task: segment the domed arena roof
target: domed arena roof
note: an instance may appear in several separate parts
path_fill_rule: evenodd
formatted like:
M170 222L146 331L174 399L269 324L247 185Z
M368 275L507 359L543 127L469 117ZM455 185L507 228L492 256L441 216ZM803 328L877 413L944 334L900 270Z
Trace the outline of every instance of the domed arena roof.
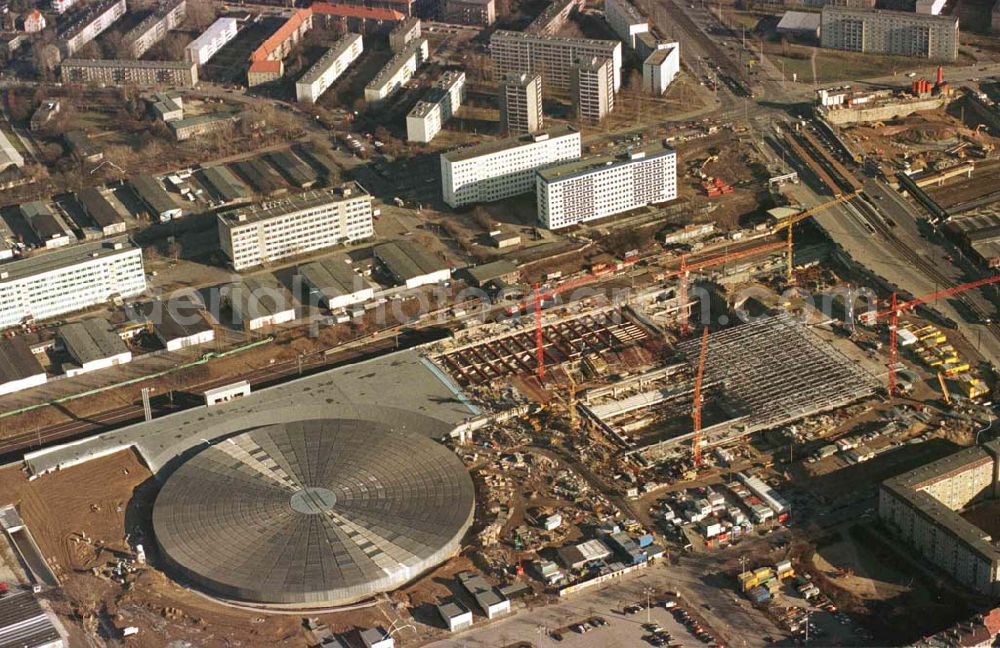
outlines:
M252 603L310 607L342 605L395 589L456 553L474 512L474 488L466 467L452 451L425 436L395 432L377 422L346 419L322 419L270 425L221 439L190 458L168 477L155 501L152 527L168 565L213 595Z

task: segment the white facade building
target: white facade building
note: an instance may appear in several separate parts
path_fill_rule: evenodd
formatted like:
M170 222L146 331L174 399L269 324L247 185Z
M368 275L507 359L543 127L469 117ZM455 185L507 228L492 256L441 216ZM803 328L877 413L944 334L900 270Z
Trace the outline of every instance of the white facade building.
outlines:
M656 149L632 153L627 157L614 158L604 157L587 159L542 169L536 172L536 192L538 215L541 225L549 229L555 229L624 212L651 204L666 202L677 198L676 163L676 151L658 146Z
M53 0L51 5L54 12L60 15L64 13L77 4L79 0Z
M411 42L400 52L392 57L386 65L372 80L365 88L365 102L378 102L388 97L412 78L418 67L429 58L429 47L426 37Z
M495 201L531 191L534 186L534 170L561 162L579 159L581 155L581 134L571 127L565 126L535 134L476 145L441 155L441 164L443 199L451 208L474 203Z
M680 70L680 47L678 42L663 44L656 50L643 62L643 89L646 93L658 96L663 95Z
M371 196L356 185L348 184L338 190L320 190L294 196L284 200L236 208L218 214L218 224L221 246L235 270L250 268L268 262L370 237L374 234Z
M0 329L11 327L30 320L41 320L107 303L112 297L127 298L141 294L146 288L141 249L125 237L98 242L77 244L56 251L6 263L0 266Z
M616 35L632 49L636 49L636 38L640 33L649 32L648 20L627 0L605 0L605 19Z
M126 0L106 0L89 6L86 13L60 32L62 56L67 59L108 28L126 13Z
M300 102L315 103L319 98L363 51L362 35L348 32L336 42L333 47L326 51L321 57L296 83L296 99Z
M465 94L465 73L460 71L448 71L436 82L424 100L419 101L406 117L407 141L429 143L462 104Z
M542 76L544 88L555 90L568 90L572 87L573 69L577 61L594 57L611 59L614 70L614 90L618 91L621 83L622 45L620 41L577 38L528 34L521 32L498 30L491 37L490 50L496 76L501 79L510 74L538 74Z
M222 47L235 38L238 32L238 21L234 18L223 17L218 19L185 48L185 61L204 66Z

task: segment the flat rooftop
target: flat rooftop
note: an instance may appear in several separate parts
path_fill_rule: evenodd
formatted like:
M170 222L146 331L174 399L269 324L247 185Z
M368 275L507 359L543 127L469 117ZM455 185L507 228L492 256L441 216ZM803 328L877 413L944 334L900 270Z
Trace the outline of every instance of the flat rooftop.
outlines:
M25 459L30 470L36 475L80 463L119 450L134 446L153 471L158 472L168 461L186 451L204 446L204 442L251 428L294 420L348 418L381 422L393 428L437 438L445 436L471 416L478 415L480 411L466 401L458 386L424 357L422 348L414 348L333 369L257 391L235 401L210 407L200 406L77 441L31 453Z
M278 200L267 201L262 203L234 208L220 213L219 218L229 226L240 226L262 221L322 205L337 203L369 196L357 183L348 183L346 196L343 188L315 190Z
M5 263L0 268L0 283L13 282L44 273L58 270L101 258L116 256L141 249L126 236L122 236L94 242L77 244L26 258Z
M553 139L579 133L576 129L568 125L562 125L536 133L487 142L459 149L442 154L443 158L453 163L496 153L515 148L529 145L549 139Z
M74 59L70 58L62 62L60 66L67 67L121 68L119 67L142 69L166 69L189 70L196 64L182 61L160 61L121 59Z
M862 16L876 18L897 19L905 19L912 22L933 23L957 25L959 18L955 16L946 16L926 14L920 14L912 12L865 8L855 8L824 5L822 9L822 15L833 14L842 14L848 16Z
M644 64L655 65L662 65L673 52L676 49L673 47L665 47L654 50L644 62Z
M366 86L366 88L378 88L385 84L391 78L406 64L409 59L422 56L421 52L423 48L427 46L427 38L419 38L410 42L398 53L394 55ZM420 61L416 62L419 66Z
M546 43L554 45L565 45L583 47L591 47L604 50L610 53L621 47L621 41L614 40L579 38L546 35L504 30L498 30L491 36L491 39L532 41L540 43Z
M352 48L356 42L362 39L361 35L353 33L348 33L343 36L314 63L298 81L298 83L310 84L314 82L327 71L340 56Z
M615 156L611 155L586 158L571 161L537 170L536 174L549 182L566 179L576 176L583 176L606 169L621 166L640 163L661 157L672 155L676 153L675 149L661 145L657 145L638 151L633 151L629 154Z

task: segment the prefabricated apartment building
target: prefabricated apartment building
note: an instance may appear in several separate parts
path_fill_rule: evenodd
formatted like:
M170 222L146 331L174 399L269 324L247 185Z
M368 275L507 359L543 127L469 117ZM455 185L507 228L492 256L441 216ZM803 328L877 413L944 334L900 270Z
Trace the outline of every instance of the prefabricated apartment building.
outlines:
M221 246L235 271L262 265L267 262L298 255L348 242L370 238L374 233L371 196L357 185L351 183L336 189L316 190L285 199L231 209L218 214L218 229Z
M315 103L319 98L347 68L355 60L363 53L362 35L358 34L348 33L342 37L316 61L296 83L296 100L300 102Z

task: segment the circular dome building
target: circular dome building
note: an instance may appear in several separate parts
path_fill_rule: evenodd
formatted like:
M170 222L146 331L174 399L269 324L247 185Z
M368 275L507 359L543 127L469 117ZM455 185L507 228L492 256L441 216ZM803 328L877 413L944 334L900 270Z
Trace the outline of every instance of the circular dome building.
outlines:
M348 604L401 586L457 552L474 512L474 488L467 469L452 451L425 436L395 432L378 422L342 419L321 419L264 426L219 440L190 458L167 478L153 506L153 529L162 553L169 565L195 584L220 597L261 604L316 607Z

